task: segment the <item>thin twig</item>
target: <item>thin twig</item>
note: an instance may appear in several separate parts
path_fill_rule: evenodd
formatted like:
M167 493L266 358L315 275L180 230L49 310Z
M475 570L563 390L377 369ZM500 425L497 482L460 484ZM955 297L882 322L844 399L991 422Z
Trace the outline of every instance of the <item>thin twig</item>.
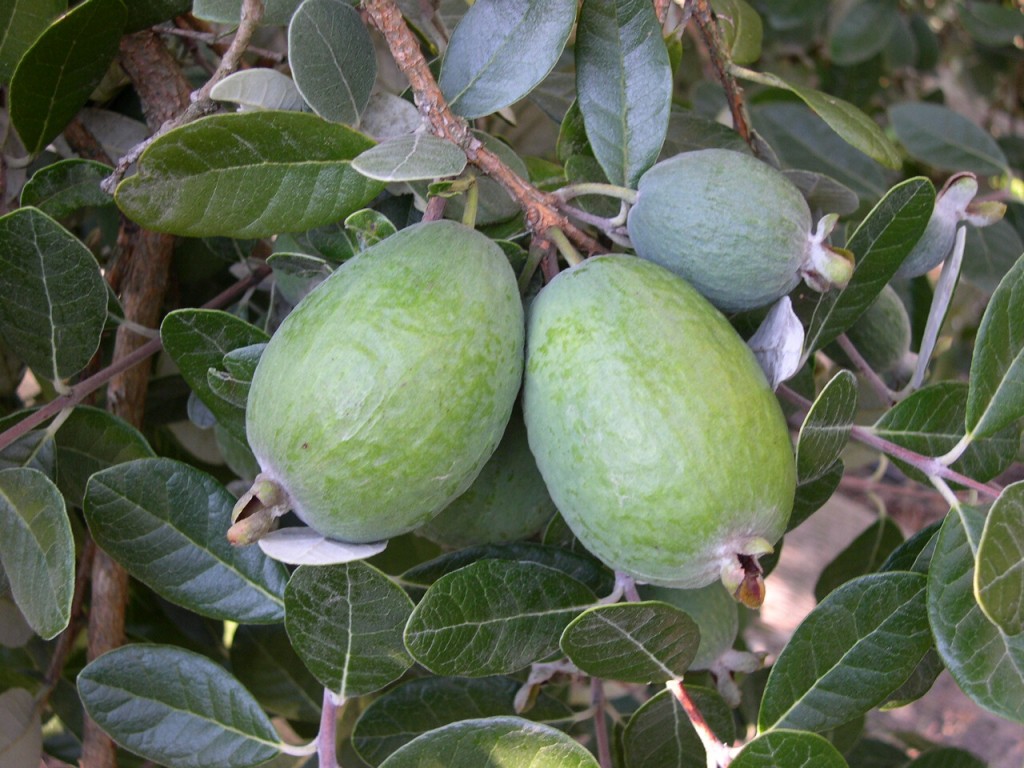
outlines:
M864 376L881 402L891 406L895 401L894 393L865 359L850 340L846 334L842 333L836 339L839 346Z
M742 90L729 70L729 56L725 50L720 31L708 0L693 0L693 17L696 21L698 30L710 57L715 73L723 88L733 120L733 127L757 156L758 150L751 131L743 99Z
M707 757L707 763L709 767L714 766L721 768L728 766L732 759L732 752L729 747L718 738L688 693L680 680L670 680L665 684L668 689L680 703L704 747Z
M317 739L317 754L320 768L339 768L336 748L338 711L340 703L335 695L330 690L324 689L323 702L319 733Z
M236 35L213 75L200 89L192 95L192 103L176 117L164 123L153 135L134 147L119 161L112 174L101 182L101 188L109 194L113 194L116 187L128 169L154 141L172 130L216 111L220 105L209 96L216 83L235 71L255 32L263 16L264 6L263 0L243 0L240 21Z
M595 736L597 747L599 765L603 768L612 768L613 764L605 711L606 703L603 680L596 677L591 677L591 701L592 705Z
M186 28L175 27L160 25L153 28L156 32L162 35L180 37L205 43L210 46L225 41L229 35L223 35L212 32L208 32ZM260 57L271 61L282 62L286 60L287 55L281 52L249 45L246 50Z

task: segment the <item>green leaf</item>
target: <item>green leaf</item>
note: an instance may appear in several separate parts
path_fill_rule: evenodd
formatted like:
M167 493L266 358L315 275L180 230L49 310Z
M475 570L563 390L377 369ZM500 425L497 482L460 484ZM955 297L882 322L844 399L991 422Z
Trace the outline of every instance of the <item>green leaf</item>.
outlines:
M57 485L72 505L81 506L89 476L99 471L123 462L156 456L141 433L125 421L102 409L78 405L61 425L55 437L57 464Z
M112 172L112 168L106 164L82 159L69 159L52 164L37 171L21 190L21 206L33 206L56 219L63 218L83 207L104 205L112 202L111 196L99 188L100 182Z
M35 698L29 691L22 688L10 688L0 693L0 763L7 768L37 768L41 763L43 740L40 713L36 706Z
M273 69L263 68L255 68L235 72L215 84L210 94L213 99L235 103L244 109L282 110L299 111L305 108L306 104L294 81L283 73Z
M749 147L738 133L716 121L701 115L696 112L673 104L670 111L668 131L660 158L666 158L683 152L706 148L723 148L743 152L750 152Z
M573 29L577 5L576 0L477 0L467 11L453 32L441 66L438 82L443 93L455 113L470 119L484 116L510 105L530 92L554 67Z
M857 408L857 378L849 371L841 370L827 383L812 405L801 427L796 448L797 474L799 483L806 483L819 478L830 470L839 457L849 438Z
M873 302L892 277L923 233L934 207L935 192L931 182L923 178L912 178L894 186L860 224L845 246L856 258L854 273L846 287L840 291L832 291L822 296L808 325L804 350L809 353L820 348L848 329Z
M515 717L493 717L460 721L423 734L396 751L381 764L380 768L599 768L597 761L588 751L570 736L551 727Z
M787 527L787 531L792 530L797 527L825 504L832 496L838 488L845 470L845 466L841 460L836 460L821 476L814 480L798 484L796 490L793 509Z
M0 470L0 544L0 565L6 574L16 603L33 629L44 639L51 639L61 632L69 623L74 582L74 542L63 498L54 484L39 471L25 467Z
M56 457L53 436L45 429L33 430L16 440L0 452L0 469L19 468L27 468L36 469L52 479L56 472Z
M250 691L263 707L275 714L291 720L314 723L319 721L322 695L323 690L316 678L307 670L291 645L283 625L267 625L259 626L241 625L235 633L230 649L231 668L240 682Z
M1024 257L1023 255L1001 281L986 308L974 345L975 350L970 373L970 389L967 402L966 421L967 431L976 438L992 435L1024 416Z
M834 590L853 578L880 570L888 555L896 549L904 540L900 528L888 517L883 517L866 529L852 542L830 563L823 570L816 583L814 591L815 597L819 602Z
M411 680L389 691L373 701L357 721L352 739L355 749L364 760L375 767L393 752L419 735L446 725L463 720L515 715L515 699L524 684L510 678L498 677L474 679L466 678L425 677ZM573 713L567 705L541 692L524 714L530 721L555 723L569 721Z
M49 25L52 20L67 9L67 0L9 0L0 5L0 82L7 84L21 57L38 37Z
M628 768L706 768L707 761L703 744L681 706L671 692L662 690L643 703L630 717L621 738ZM688 685L687 692L719 740L727 744L735 739L735 726L731 710L719 694L711 689Z
M210 385L209 371L221 369L225 355L233 351L269 341L269 336L259 328L235 316L221 310L183 309L168 313L161 325L161 337L165 350L178 367L183 377L195 394L211 411L228 431L238 439L245 442L244 410L219 396Z
M905 706L921 698L931 689L938 677L945 669L945 665L935 648L931 648L923 657L909 678L898 689L888 696L886 700L878 709L885 711Z
M409 569L401 576L403 583L428 587L447 574L479 560L492 559L533 562L560 570L586 586L596 594L607 594L614 586L614 575L597 560L586 552L575 552L559 547L527 542L516 542L502 545L485 545L466 548L445 554Z
M696 623L688 614L673 606L658 600L635 603L602 605L588 609L571 621L564 630L560 642L561 649L578 668L592 676L636 683L664 683L673 679L681 679L695 657L700 641L700 631Z
M889 168L897 169L901 167L902 157L875 122L855 106L832 95L816 90L790 84L781 78L767 73L760 73L734 66L731 71L738 77L764 85L789 91L798 97L814 112L819 116L846 142L869 157Z
M281 621L284 611L284 586L287 573L283 566L267 558L256 547L234 548L227 542L226 535L235 498L212 477L184 463L164 458L146 458L123 463L94 474L88 482L84 502L85 517L95 541L131 574L168 600L205 616L245 623L267 623Z
M1006 487L990 509L978 547L975 576L975 592L980 606L988 618L1007 635L1019 635L1024 633L1024 481Z
M281 232L301 231L338 221L374 198L384 185L365 178L352 169L350 160L373 144L369 138L343 125L328 122L313 114L290 111L261 111L209 116L167 133L152 143L139 159L139 173L124 180L118 187L114 199L125 214L148 229L188 236L264 237Z
M229 24L237 24L240 19L243 0L193 0L193 15L201 19L218 23ZM265 8L262 20L262 25L284 25L288 23L295 11L301 0L265 0Z
M804 619L772 668L762 699L758 722L760 732L788 727L821 732L842 724L878 706L909 677L931 644L925 604L925 577L915 573L895 572L862 576L835 590Z
M129 3L126 3L128 12L125 27L125 34L140 31L165 21L170 20L179 15L189 12L192 4L191 0L133 0Z
M1015 37L1024 33L1024 16L1012 3L1008 6L997 4L968 3L961 0L955 4L958 18L970 35L982 45L997 47L1012 45Z
M943 105L924 102L906 102L889 107L888 114L893 131L912 157L936 168L949 171L972 171L984 175L997 175L1008 173L1008 162L1002 150L993 138L974 122Z
M16 210L0 219L0 289L6 299L0 303L0 334L11 350L29 365L37 376L55 381L69 378L86 366L99 346L100 338L106 320L108 293L96 259L81 241L40 210L28 207Z
M430 587L413 612L405 631L406 646L416 660L435 674L475 677L515 672L558 651L558 637L574 616L594 604L596 599L589 589L565 573L537 563L500 560L481 560L441 577Z
M126 21L126 9L122 0L85 0L48 26L22 56L11 79L9 97L10 118L28 152L37 155L57 136L85 104L93 91L102 79L118 51L118 44Z
M999 282L1013 266L1024 251L1024 241L1008 220L1004 219L986 227L967 227L964 259L962 265L962 277L989 294L995 291Z
M950 747L940 747L929 749L911 762L906 764L906 768L986 768L986 764L967 751Z
M356 124L369 99L377 75L377 63L372 40L357 11L345 0L303 0L292 17L288 28L289 62L295 84L305 100L316 113L328 120L352 125Z
M583 117L589 142L609 181L614 184L634 187L642 174L656 161L664 143L668 127L672 90L672 75L667 51L653 5L645 0L588 0L582 7L576 33L575 50L577 102Z
M953 449L963 436L965 415L968 407L968 385L962 382L944 381L918 390L883 415L874 427L875 434L891 442L925 456L938 457ZM961 457L951 467L983 483L1003 472L1013 461L1019 446L1019 433L1011 425L990 436L972 441ZM893 456L893 460L906 475L921 482L927 482L926 474Z
M731 62L742 65L751 64L760 58L762 49L763 27L760 15L744 0L712 0L711 5L715 13Z
M782 174L799 189L813 211L830 212L846 215L855 213L861 204L854 190L825 175L811 171L795 170L785 170Z
M929 564L937 539L942 521L938 521L919 530L895 549L880 567L879 571L911 571L927 574Z
M850 66L864 62L872 58L884 50L896 28L899 18L899 9L897 0L856 0L856 2L845 6L833 25L829 39L829 52L834 63L841 66Z
M816 734L792 730L775 730L760 735L743 747L730 764L730 768L777 768L782 765L788 768L846 768L848 764L838 750L826 739Z
M277 754L280 741L269 719L252 696L224 669L206 657L172 646L133 644L110 651L88 664L77 677L78 691L87 713L112 739L125 748L157 763L183 768L245 768L264 762Z
M450 141L425 133L421 133L390 139L365 151L352 161L353 167L363 175L384 182L428 180L459 175L466 166L467 160L464 152Z
M771 102L751 106L750 111L755 128L771 145L785 167L815 171L835 179L853 190L864 200L878 200L885 194L888 187L886 171L880 164L848 144L830 128L826 122L799 103L787 102Z
M400 678L413 663L403 645L402 631L413 609L412 602L399 586L381 572L365 563L352 562L328 566L300 566L290 578L286 592L286 628L294 649L318 680L342 700L371 693Z
M974 589L974 573L978 549L985 522L984 511L967 506L961 506L951 510L943 524L928 575L928 613L937 649L951 674L963 692L980 706L1005 718L1024 724L1024 633L1009 636L987 617L977 602Z

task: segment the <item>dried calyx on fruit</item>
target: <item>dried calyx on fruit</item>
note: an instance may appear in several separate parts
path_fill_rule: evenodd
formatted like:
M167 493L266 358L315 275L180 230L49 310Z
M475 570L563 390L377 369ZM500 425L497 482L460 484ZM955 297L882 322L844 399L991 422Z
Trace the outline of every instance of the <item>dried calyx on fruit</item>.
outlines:
M781 173L750 155L726 149L706 149L683 153L655 164L639 179L636 204L629 211L626 228L637 255L660 264L688 281L718 308L729 312L747 310L770 304L793 290L801 280L818 292L846 284L853 272L852 255L825 243L839 218L834 213L824 217L813 228L811 211L798 189Z
M978 189L977 177L968 171L951 176L937 195L935 204L925 230L896 273L897 277L914 277L925 274L943 262L952 251L958 226L963 222L979 227L988 226L1002 219L1006 210L1005 204L993 201L974 202Z
M255 371L247 403L247 438L262 471L235 507L230 538L237 543L250 543L268 528L268 519L291 510L320 534L343 541L366 544L416 529L467 489L495 450L509 418L520 385L524 342L523 310L514 273L500 248L485 236L452 221L412 225L346 262L298 304L272 337Z
M794 456L784 415L753 354L723 316L683 280L656 264L624 254L594 257L557 275L534 300L529 313L524 413L530 445L553 500L579 541L609 566L647 584L696 589L720 578L732 594L747 605L758 605L764 597L759 560L784 533L793 502L795 486Z

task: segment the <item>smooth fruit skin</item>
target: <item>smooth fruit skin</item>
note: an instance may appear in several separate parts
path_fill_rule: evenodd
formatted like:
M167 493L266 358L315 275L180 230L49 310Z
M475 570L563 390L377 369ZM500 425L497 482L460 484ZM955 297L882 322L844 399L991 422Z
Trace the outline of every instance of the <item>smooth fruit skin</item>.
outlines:
M468 490L416 532L436 543L449 548L460 548L479 545L505 543L524 539L540 530L556 511L529 447L521 409L515 408L503 437L494 453Z
M879 373L885 373L895 369L907 358L912 340L911 322L905 306L894 289L887 284L876 299L846 333L847 337L872 369ZM825 352L841 365L856 368L837 342L826 346Z
M247 436L263 475L286 491L288 504L310 527L329 537L359 544L389 538L421 526L469 486L497 446L508 420L521 382L524 335L523 311L514 274L500 248L483 235L452 221L410 226L343 264L292 311L271 339L254 374L247 406Z
M716 306L729 313L764 306L789 293L801 280L800 270L806 259L812 221L809 207L795 185L764 162L744 153L721 149L708 149L682 153L657 163L639 179L637 203L630 209L627 221L628 234L637 254L683 277Z
M787 425L779 405L755 359L725 318L684 281L656 264L628 255L595 256L558 275L532 303L528 319L524 411L530 445L554 502L581 543L607 565L646 583L695 589L738 569L740 555L761 555L783 535L795 495L795 467Z

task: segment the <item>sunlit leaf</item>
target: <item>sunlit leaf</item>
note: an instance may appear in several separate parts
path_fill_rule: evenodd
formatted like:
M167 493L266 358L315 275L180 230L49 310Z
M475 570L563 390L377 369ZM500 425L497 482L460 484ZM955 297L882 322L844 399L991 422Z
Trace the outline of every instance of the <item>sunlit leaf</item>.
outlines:
M421 133L391 139L367 150L353 160L353 167L367 177L386 182L428 180L460 174L468 162L463 151L451 142L426 133Z
M622 737L623 749L629 768L706 768L707 764L703 743L674 695L666 690L662 690L643 703L630 717ZM717 692L700 686L687 685L687 692L717 737L724 743L731 743L735 737L735 726L731 710Z
M842 461L837 459L821 476L816 479L797 485L794 501L794 507L787 526L787 530L791 530L797 527L828 501L838 488L844 473L845 467Z
M743 747L730 764L730 768L778 768L782 766L789 768L847 768L847 763L840 752L827 740L818 734L792 730L774 730L760 735Z
M255 68L235 72L215 84L210 94L213 99L235 103L244 109L285 110L302 110L306 105L294 81L282 72L267 68Z
M797 443L796 453L798 482L806 483L817 479L829 471L839 457L849 438L857 408L857 384L855 376L851 372L843 370L837 373L825 386L814 402L801 427Z
M990 509L978 547L975 577L975 591L980 606L987 617L1008 636L1024 634L1024 482L1018 482L1005 488Z
M107 164L81 159L68 159L45 167L36 172L21 191L21 206L34 206L48 215L59 219L83 207L104 205L113 202L111 196L99 188L99 183L113 171Z

